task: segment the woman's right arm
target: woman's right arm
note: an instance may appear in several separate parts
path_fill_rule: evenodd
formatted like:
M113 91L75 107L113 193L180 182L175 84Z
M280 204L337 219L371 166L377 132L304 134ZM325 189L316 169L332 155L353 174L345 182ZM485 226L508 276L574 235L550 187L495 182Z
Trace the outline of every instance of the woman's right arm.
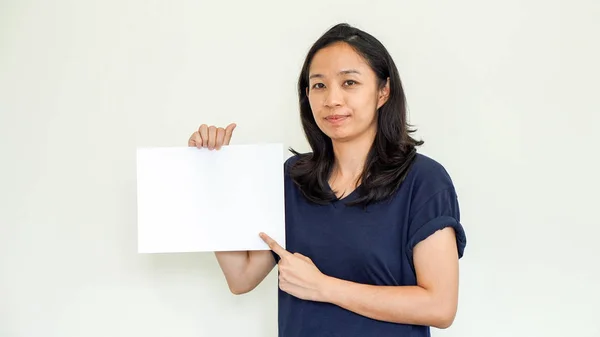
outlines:
M270 250L264 250L262 251L245 251L215 252L218 263L223 272L230 290L233 294L244 294L254 289L265 278L275 265L275 260ZM233 131L236 125L232 123L225 128L221 128L202 124L191 136L188 141L188 146L193 147L213 149L219 150L223 145L229 145Z

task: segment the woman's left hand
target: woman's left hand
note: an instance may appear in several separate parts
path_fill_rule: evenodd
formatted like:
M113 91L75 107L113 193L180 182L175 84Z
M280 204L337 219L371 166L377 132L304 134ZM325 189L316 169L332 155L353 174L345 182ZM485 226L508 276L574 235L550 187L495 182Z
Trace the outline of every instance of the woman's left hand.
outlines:
M326 292L325 291L329 278L320 271L310 258L298 253L291 253L283 248L274 240L262 232L260 236L268 245L280 258L278 265L279 269L279 288L284 291L294 296L305 300L318 301L324 301Z

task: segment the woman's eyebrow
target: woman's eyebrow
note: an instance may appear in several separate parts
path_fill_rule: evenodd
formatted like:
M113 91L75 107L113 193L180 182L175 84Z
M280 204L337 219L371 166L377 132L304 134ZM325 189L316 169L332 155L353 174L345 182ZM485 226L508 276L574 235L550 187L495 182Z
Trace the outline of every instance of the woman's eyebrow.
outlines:
M360 75L361 73L357 70L353 69L349 69L347 70L343 70L338 73L338 75L356 74ZM309 79L316 78L321 78L325 76L319 73L317 73L309 76Z
M338 73L338 75L357 74L359 75L361 74L358 70L352 69L347 69L349 70L344 70Z

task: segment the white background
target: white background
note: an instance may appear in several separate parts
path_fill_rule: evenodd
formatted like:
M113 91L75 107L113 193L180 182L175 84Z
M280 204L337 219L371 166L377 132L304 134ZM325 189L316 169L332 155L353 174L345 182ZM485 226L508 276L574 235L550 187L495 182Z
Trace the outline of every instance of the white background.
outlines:
M2 0L0 8L0 337L158 336L276 336L276 279L274 271L255 291L244 296L231 296L212 253L141 255L136 254L135 148L139 146L181 146L198 125L237 123L233 143L282 142L303 151L308 149L299 122L295 84L304 56L311 44L329 27L342 20L358 26L378 37L394 56L407 91L411 120L427 144L420 150L441 162L450 171L459 192L468 244L461 266L460 308L454 325L446 331L433 330L434 336L600 336L600 247L599 149L600 5L598 1L509 0L505 1L237 1L82 1Z

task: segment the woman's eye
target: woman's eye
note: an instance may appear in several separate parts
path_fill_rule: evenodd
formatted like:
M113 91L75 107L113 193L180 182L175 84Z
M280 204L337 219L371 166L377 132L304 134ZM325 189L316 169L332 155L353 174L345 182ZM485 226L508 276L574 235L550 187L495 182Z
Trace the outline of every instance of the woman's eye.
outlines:
M346 85L351 86L355 84L356 84L356 82L352 80L347 80L345 83Z
M321 83L317 83L313 85L313 89L319 89L323 87L323 84Z

